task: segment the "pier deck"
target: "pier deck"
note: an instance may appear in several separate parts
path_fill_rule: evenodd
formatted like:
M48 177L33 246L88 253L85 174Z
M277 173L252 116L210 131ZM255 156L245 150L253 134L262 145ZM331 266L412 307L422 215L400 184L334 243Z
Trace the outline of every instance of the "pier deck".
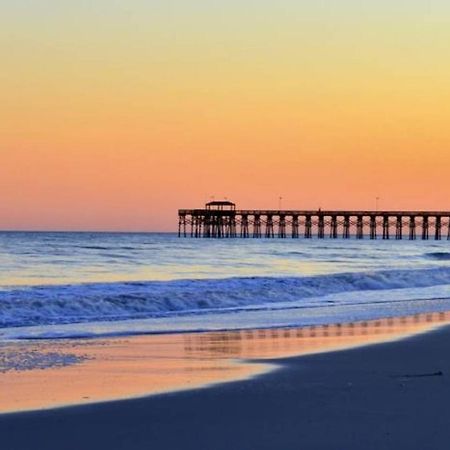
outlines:
M234 238L238 237L247 238L272 238L276 237L309 238L316 237L321 238L392 239L430 239L440 240L443 236L450 240L450 211L417 211L331 210L238 210L232 202L216 202L207 203L204 209L181 209L177 212L179 217L178 228L178 236L184 236L212 238Z

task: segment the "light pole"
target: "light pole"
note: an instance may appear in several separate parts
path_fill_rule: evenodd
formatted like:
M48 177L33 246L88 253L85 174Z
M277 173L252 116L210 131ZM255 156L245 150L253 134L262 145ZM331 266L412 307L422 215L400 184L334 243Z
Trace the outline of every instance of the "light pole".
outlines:
M279 200L279 206L278 204L279 208L277 209L281 210L282 203L282 199L284 199L280 196L278 200Z
M375 201L376 203L376 212L378 212L378 209L380 197L376 197Z

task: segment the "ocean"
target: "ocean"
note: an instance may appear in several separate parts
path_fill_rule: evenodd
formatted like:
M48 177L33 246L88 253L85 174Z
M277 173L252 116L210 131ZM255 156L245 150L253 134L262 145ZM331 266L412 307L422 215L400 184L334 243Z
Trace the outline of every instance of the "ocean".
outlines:
M442 241L307 239L202 239L182 238L170 233L94 233L1 232L0 240L0 340L92 337L177 332L301 326L348 322L420 313L450 310L450 241Z

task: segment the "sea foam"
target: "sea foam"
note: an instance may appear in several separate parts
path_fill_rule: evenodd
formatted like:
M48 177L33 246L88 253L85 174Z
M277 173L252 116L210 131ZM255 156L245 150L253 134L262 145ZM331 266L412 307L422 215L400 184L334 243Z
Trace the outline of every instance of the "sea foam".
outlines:
M269 305L277 305L281 308L289 308L290 303L296 302L297 307L301 307L302 300L307 307L329 305L328 295L342 293L339 299L334 301L345 303L347 293L428 287L450 284L450 267L441 267L432 269L392 270L333 274L299 277L236 277L221 279L199 279L160 281L73 284L69 285L5 288L0 291L0 328L102 321L111 321L195 314L204 314L210 312L230 313L245 309L265 309ZM308 303L308 299L314 299L314 304ZM366 296L361 296L361 302L365 301Z

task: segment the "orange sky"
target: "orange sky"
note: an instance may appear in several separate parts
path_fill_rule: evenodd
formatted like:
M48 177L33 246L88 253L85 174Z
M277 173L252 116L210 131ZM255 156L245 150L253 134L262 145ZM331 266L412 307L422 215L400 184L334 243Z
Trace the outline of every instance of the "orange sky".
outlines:
M442 1L359 2L352 0L321 2L284 1L204 2L189 7L182 0L146 2L141 0L80 2L22 1L0 7L0 159L0 229L149 230L174 230L178 207L200 207L209 196L233 198L242 208L277 207L280 194L285 208L373 208L378 195L381 208L449 209L450 169L450 6Z

